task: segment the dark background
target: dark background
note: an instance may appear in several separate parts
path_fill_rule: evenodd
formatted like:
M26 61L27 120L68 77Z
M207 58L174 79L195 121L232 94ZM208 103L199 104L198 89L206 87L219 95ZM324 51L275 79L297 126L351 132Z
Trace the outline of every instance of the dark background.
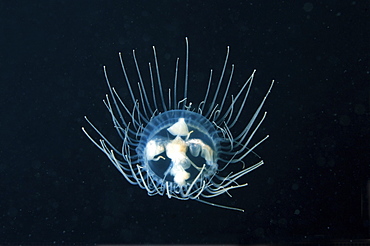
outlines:
M0 240L4 243L220 243L271 243L349 240L369 238L369 169L370 149L369 108L370 104L369 63L369 1L173 1L0 1ZM269 114L256 140L268 133L271 137L256 150L267 164L245 177L250 186L232 192L233 197L223 196L215 200L222 204L244 208L245 213L216 208L192 201L180 201L159 196L149 197L143 189L129 185L109 161L82 133L81 126L88 126L82 116L87 115L110 138L117 139L102 101L107 90L101 65L107 65L112 82L118 89L123 81L117 53L122 50L130 71L134 72L131 56L132 49L136 49L143 73L147 73L147 62L152 61L152 45L156 46L164 79L172 79L176 57L185 58L185 36L190 40L190 73L197 85L206 84L210 67L220 72L228 44L231 48L230 61L236 64L236 79L246 79L253 69L257 69L251 100L258 102L266 91L272 78L277 82L264 108ZM192 88L195 97L198 88Z

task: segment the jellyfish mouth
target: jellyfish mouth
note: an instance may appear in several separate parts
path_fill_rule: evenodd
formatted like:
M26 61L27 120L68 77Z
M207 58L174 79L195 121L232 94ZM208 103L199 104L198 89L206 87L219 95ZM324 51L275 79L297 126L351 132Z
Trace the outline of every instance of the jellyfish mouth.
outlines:
M211 147L198 138L190 138L194 130L189 131L189 127L185 122L185 118L179 118L177 122L166 129L170 134L167 139L162 137L150 140L146 145L146 159L150 169L161 178L175 182L177 185L182 186L192 182L202 169L203 165L204 167L215 165L214 152Z

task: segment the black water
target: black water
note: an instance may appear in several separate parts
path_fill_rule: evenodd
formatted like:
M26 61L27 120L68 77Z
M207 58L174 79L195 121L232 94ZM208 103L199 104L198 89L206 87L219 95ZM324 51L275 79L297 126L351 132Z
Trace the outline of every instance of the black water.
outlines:
M369 1L116 1L0 1L0 217L0 243L18 244L127 243L202 243L266 243L352 241L369 238L369 163L370 156L369 97ZM274 78L276 83L264 108L269 113L254 142L269 134L270 138L256 150L266 164L245 177L250 186L231 192L234 197L222 196L212 201L246 209L244 213L220 209L195 202L148 196L145 191L128 184L109 161L82 133L81 126L88 127L82 116L86 115L116 144L120 144L102 100L107 92L102 67L107 66L111 81L125 100L129 100L117 54L121 50L134 85L138 80L131 55L135 48L144 81L150 82L147 62L153 62L152 45L156 45L164 88L172 86L176 57L181 57L179 77L183 79L186 35L190 42L189 83L196 83L188 91L195 101L203 95L207 84L210 68L214 68L215 80L220 76L227 45L231 47L230 62L236 65L234 78L237 83L231 90L236 95L240 86L256 67L257 71L246 112L253 111Z

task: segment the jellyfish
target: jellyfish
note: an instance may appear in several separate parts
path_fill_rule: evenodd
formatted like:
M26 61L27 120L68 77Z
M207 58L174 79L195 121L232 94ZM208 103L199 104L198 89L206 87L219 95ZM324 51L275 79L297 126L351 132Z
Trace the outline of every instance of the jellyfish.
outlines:
M182 200L193 200L217 207L239 211L245 210L212 202L211 198L225 194L231 197L230 190L244 187L249 184L240 181L245 175L263 165L263 161L255 152L256 147L267 139L268 135L250 147L250 142L266 117L266 112L260 113L274 83L273 79L264 97L250 116L245 115L244 109L247 105L247 99L249 95L256 70L246 80L234 96L229 92L233 84L234 67L232 63L230 72L226 73L230 50L228 46L220 77L214 82L213 70L211 69L208 81L194 82L189 80L189 45L188 38L184 38L186 51L184 79L179 79L179 58L176 59L174 73L173 87L165 91L162 85L156 48L153 46L154 65L149 63L149 81L144 81L134 49L132 55L138 78L138 84L134 83L129 78L122 55L118 53L128 94L128 98L121 97L109 81L106 66L102 67L109 92L103 101L111 117L113 125L122 143L122 146L114 146L94 124L85 116L86 121L98 135L100 139L95 139L83 126L82 130L86 135L108 158L128 182L132 185L136 185L145 190L149 196L159 195ZM203 87L205 90L203 99L193 104L187 88ZM256 163L247 166L244 160L248 155L256 155L260 160ZM246 122L242 129L236 133L234 129L238 121ZM236 172L231 166L239 167Z

